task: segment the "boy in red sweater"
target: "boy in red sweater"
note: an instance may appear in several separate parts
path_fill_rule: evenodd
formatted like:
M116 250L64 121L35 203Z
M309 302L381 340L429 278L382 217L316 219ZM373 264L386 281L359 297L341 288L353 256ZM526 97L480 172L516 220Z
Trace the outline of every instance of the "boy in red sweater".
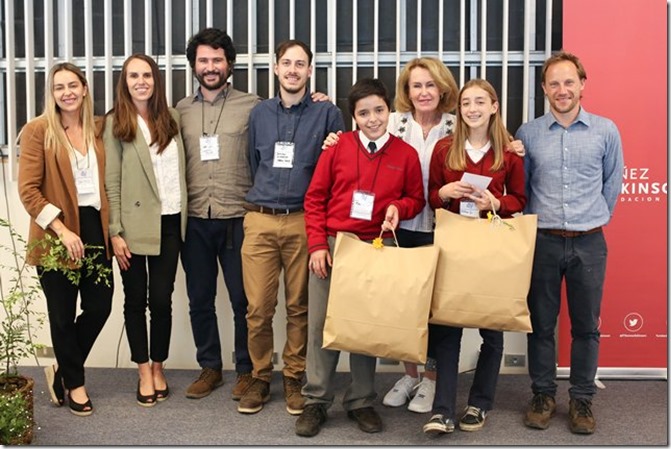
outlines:
M385 239L389 239L400 221L412 218L422 210L425 204L421 169L417 153L411 146L386 132L390 111L390 102L385 85L380 80L367 78L358 81L352 88L348 97L349 109L360 130L342 134L337 144L324 150L318 162L304 201L306 227L310 257L309 266L310 275L309 288L307 370L307 382L302 391L306 399L306 407L296 423L296 433L301 436L315 436L327 418L327 410L333 402L334 395L332 382L339 358L339 352L322 348L322 337L330 284L331 253L338 231L355 233L361 240L370 241L378 236L382 227ZM382 431L382 421L371 405L377 395L374 388L376 358L358 354L350 354L350 370L353 381L343 397L343 405L350 419L355 420L362 431L371 433ZM384 243L391 246L394 241L388 240Z

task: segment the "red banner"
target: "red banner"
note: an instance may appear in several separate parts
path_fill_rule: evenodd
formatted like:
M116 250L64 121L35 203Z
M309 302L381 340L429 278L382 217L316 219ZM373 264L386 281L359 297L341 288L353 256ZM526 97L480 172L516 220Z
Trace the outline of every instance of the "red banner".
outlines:
M585 67L587 78L582 103L587 111L611 118L617 124L622 138L625 164L622 192L612 219L605 232L609 251L600 325L601 339L599 368L667 368L667 158L667 3L662 0L635 2L628 0L563 0L563 44L565 50L577 55ZM564 301L559 326L559 367L570 367L570 322Z

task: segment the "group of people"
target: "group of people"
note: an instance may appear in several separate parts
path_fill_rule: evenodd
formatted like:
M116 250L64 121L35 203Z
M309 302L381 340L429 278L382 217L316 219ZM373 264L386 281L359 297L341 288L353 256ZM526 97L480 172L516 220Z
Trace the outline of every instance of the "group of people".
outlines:
M326 421L335 394L333 380L340 352L322 348L335 236L348 231L368 242L382 234L388 245L394 229L400 246L409 248L433 244L434 210L440 208L471 217L483 217L493 208L504 218L520 212L538 214L539 228L529 300L533 330L527 341L533 396L524 423L544 430L555 410L555 327L559 309L561 281L566 278L573 337L570 384L570 430L590 434L596 428L591 406L598 355L598 317L605 271L606 249L602 228L611 218L622 178L622 150L618 130L610 120L586 112L579 102L587 75L577 57L563 51L548 58L542 70L542 84L551 112L520 127L515 141L502 124L499 99L490 82L473 78L459 90L453 76L440 60L424 56L407 62L397 82L394 110L386 86L378 79L362 78L349 90L348 107L358 129L346 133L342 112L324 94L308 92L313 56L309 46L298 40L283 41L276 49L274 72L279 83L279 95L267 100L234 89L228 82L237 54L225 31L208 27L190 38L185 54L200 86L173 109L168 106L157 63L146 55L134 54L125 61L116 89L113 109L96 119L86 79L80 69L68 63L55 64L48 75L44 113L24 126L20 135L19 194L31 218L29 241L37 241L48 233L60 238L73 262L82 258L88 244L104 248L97 261L110 267L114 255L123 280L125 326L133 362L138 365L137 404L149 408L171 396L163 365L168 356L172 322L171 301L179 258L185 272L190 317L200 375L185 391L187 398L202 399L223 383L221 345L215 305L220 265L233 310L236 381L230 394L241 414L259 413L270 397L273 347L273 320L278 301L279 278L283 272L287 338L282 353L283 387L287 413L298 416L295 432L302 437L316 436ZM405 374L382 399L384 405L432 415L422 430L432 435L453 432L456 422L463 431L481 430L493 405L503 348L503 332L481 328L483 342L464 413L457 413L456 400L461 328L429 324L428 360L421 377L417 365L405 363ZM34 247L28 261L37 267L46 297L56 364L45 368L51 399L59 407L67 401L72 414L88 416L94 409L85 388L84 363L111 310L113 285L95 284L85 276L77 287L59 273L40 270L41 247ZM384 426L374 407L376 358L350 353L351 382L343 396L343 407L363 432L380 432ZM462 180L467 172L492 177L487 192Z

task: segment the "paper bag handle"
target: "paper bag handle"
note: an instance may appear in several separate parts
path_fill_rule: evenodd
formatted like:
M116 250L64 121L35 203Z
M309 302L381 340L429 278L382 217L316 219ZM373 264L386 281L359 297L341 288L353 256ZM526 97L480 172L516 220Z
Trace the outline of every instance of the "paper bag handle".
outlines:
M502 224L506 225L509 229L514 230L514 228L511 224L504 222L502 218L498 215L494 207L494 197L492 193L487 189L483 190L487 195L489 197L492 211L493 215L493 217L491 217L491 222L496 224L498 225Z
M396 235L394 229L391 229L391 231L393 235L394 241L397 247L401 247L400 246L398 243ZM379 238L382 239L382 237L384 230L381 230L380 235L379 233Z

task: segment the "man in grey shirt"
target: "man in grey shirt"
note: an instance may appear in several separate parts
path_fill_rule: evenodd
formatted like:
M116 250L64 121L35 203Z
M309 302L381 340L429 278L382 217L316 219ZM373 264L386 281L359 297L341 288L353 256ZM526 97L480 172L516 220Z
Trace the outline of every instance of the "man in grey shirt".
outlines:
M569 387L569 418L571 431L580 434L592 434L596 424L590 402L596 392L595 377L598 365L599 335L598 325L606 268L607 248L602 227L609 223L621 189L624 162L620 136L616 125L609 119L589 113L581 106L581 99L586 80L586 72L578 58L570 53L560 52L547 59L542 70L542 86L550 105L550 112L520 127L517 134L527 150L525 160L526 186L528 201L525 212L538 215L538 232L528 301L533 331L528 337L529 372L532 382L533 399L523 421L530 428L546 429L555 410L556 367L555 330L561 299L561 284L565 279L572 338Z
M186 171L188 195L188 217L186 235L181 258L185 272L192 330L197 350L196 357L202 369L199 378L186 389L187 398L203 398L222 383L222 357L215 303L219 263L222 269L234 316L234 342L237 379L232 391L233 399L240 399L251 383L252 364L248 350L248 337L246 316L248 304L243 285L242 276L241 250L243 239L244 198L252 184L248 160L248 124L250 112L261 100L258 96L236 90L227 82L232 73L236 52L231 39L224 31L208 27L192 37L187 45L186 56L200 85L196 93L181 100L176 107L181 116L182 133L186 154Z

